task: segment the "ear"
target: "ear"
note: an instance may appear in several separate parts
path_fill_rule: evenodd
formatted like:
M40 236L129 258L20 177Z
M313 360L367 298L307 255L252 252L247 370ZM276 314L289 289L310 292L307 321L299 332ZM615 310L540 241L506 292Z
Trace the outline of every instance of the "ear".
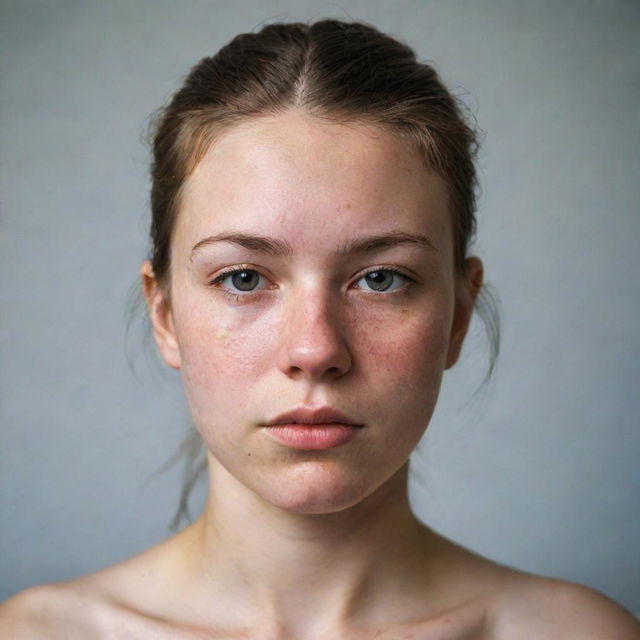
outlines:
M456 277L456 290L454 314L451 330L446 365L447 369L452 367L458 360L464 339L468 330L476 299L481 289L483 282L483 266L481 260L476 257L470 257L465 260L465 273Z
M151 263L147 260L142 265L140 271L143 292L152 326L154 338L162 357L168 366L178 369L181 364L179 347L176 335L167 291L160 284L156 278Z

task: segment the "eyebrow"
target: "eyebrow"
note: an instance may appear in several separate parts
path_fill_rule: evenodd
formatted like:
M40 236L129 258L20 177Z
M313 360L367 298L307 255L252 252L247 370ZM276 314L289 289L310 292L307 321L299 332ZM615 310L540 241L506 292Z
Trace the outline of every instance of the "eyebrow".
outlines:
M436 246L427 235L415 234L399 231L393 231L387 233L360 238L349 241L340 246L337 253L342 256L347 256L370 253L402 245L413 245L433 251L437 251ZM292 247L284 241L272 237L236 232L229 232L210 236L196 243L192 249L191 254L191 260L198 250L205 246L220 242L228 242L240 246L249 250L278 257L289 256L293 253Z

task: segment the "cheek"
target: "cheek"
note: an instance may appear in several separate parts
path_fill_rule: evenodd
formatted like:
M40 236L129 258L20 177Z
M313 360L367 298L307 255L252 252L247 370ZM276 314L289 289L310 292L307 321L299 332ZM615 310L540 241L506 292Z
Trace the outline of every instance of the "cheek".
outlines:
M183 378L188 391L194 393L199 390L208 396L214 395L223 397L238 386L238 380L247 378L249 371L255 364L256 352L246 340L241 340L234 336L230 336L225 330L212 326L199 326L194 323L182 328L180 346ZM253 358L248 357L253 353Z
M182 379L190 410L197 425L222 423L223 416L241 417L245 399L256 389L254 383L262 376L267 362L273 362L269 356L272 351L270 336L275 335L273 314L260 312L245 306L231 307L196 298L182 301L175 307L191 311L174 318L180 347Z
M418 308L400 305L391 312L389 309L371 310L352 323L354 339L359 358L373 362L396 380L406 383L436 374L439 376L445 366L450 320L447 305L425 305Z
M360 389L360 407L371 407L382 424L388 425L384 431L389 446L395 448L417 443L430 419L439 393L442 376L446 363L450 318L450 313L447 305L426 305L420 309L408 307L396 309L390 316L388 308L384 312L368 314L366 322L358 323L353 342L356 346L360 368L360 379L357 384ZM399 442L398 433L407 436Z

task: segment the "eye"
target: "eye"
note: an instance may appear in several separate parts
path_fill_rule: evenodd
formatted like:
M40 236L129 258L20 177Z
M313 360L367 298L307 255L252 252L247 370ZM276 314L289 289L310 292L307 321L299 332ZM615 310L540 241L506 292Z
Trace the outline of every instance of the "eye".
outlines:
M222 285L222 287L232 293L237 293L242 292L247 293L266 288L266 279L260 273L253 269L245 268L239 268L224 272L211 281L211 285Z
M365 274L358 282L359 288L364 288L360 283L364 282L369 290L380 292L384 292L395 291L404 287L411 279L400 272L399 270L391 268L377 268Z

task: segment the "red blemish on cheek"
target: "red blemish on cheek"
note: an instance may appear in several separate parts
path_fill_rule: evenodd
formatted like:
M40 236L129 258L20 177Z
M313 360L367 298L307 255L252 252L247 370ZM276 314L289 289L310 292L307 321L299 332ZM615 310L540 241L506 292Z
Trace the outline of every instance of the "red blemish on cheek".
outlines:
M444 319L436 308L412 308L407 306L399 308L381 307L377 309L369 307L351 326L355 356L365 363L365 368L383 370L391 377L409 383L423 384L439 378L444 368L447 346L447 334Z
M394 313L390 314L384 311L369 310L365 317L352 325L352 345L356 358L360 360L364 359L391 372L398 372L407 366L407 358L411 358L411 349L415 347L415 341L407 332L408 328L403 319L399 321L401 314Z

